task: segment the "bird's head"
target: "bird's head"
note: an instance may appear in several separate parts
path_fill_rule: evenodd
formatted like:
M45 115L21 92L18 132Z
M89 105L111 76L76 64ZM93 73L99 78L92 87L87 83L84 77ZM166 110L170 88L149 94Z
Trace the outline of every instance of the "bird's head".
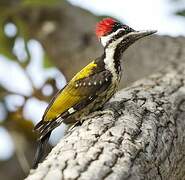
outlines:
M156 30L151 30L137 31L133 29L126 25L119 22L114 19L110 18L106 18L96 24L96 34L97 36L100 40L103 46L106 47L111 44L118 45L119 45L124 49L125 49L139 39L157 32Z

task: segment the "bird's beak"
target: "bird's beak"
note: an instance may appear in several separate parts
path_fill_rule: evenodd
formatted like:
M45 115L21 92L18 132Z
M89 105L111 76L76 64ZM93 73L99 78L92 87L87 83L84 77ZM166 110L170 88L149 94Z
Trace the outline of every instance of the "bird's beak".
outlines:
M144 37L151 35L157 32L157 30L143 30L141 31L135 31L134 34L134 39L137 40Z

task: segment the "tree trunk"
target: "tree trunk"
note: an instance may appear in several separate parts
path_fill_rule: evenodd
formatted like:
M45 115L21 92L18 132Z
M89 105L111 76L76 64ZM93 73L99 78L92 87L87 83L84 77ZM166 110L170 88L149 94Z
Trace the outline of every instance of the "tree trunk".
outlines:
M40 164L36 170L31 170L30 174L26 179L28 180L53 179L57 180L62 179L74 179L85 180L89 179L98 180L104 179L109 180L120 180L127 179L131 180L144 179L149 179L180 180L185 179L185 135L184 131L185 127L185 64L174 64L146 79L141 80L135 83L131 86L118 92L105 106L103 111L96 115L92 115L86 118L82 126L76 127L73 131L68 133L52 151L44 161Z

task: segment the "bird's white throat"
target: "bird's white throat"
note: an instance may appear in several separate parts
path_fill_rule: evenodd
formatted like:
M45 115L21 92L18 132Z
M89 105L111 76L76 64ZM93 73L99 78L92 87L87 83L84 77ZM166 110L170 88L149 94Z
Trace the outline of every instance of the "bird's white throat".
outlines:
M118 45L123 39L123 37L120 37L120 38L110 43L105 49L105 60L104 58L105 68L110 71L111 71L114 80L117 80L118 76L117 72L116 74L115 61L114 57L116 50L116 49Z

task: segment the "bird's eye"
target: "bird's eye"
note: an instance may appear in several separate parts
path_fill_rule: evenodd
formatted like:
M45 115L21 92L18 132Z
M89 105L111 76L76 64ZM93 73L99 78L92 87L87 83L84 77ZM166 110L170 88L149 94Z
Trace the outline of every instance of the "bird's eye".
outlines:
M117 22L117 23L114 24L113 31L115 31L123 27L122 26L121 24Z
M133 29L128 26L124 26L125 31L128 33L134 31Z
M130 28L128 26L124 26L125 31L128 32L129 32Z
M126 32L130 32L130 28L128 26L126 29Z

